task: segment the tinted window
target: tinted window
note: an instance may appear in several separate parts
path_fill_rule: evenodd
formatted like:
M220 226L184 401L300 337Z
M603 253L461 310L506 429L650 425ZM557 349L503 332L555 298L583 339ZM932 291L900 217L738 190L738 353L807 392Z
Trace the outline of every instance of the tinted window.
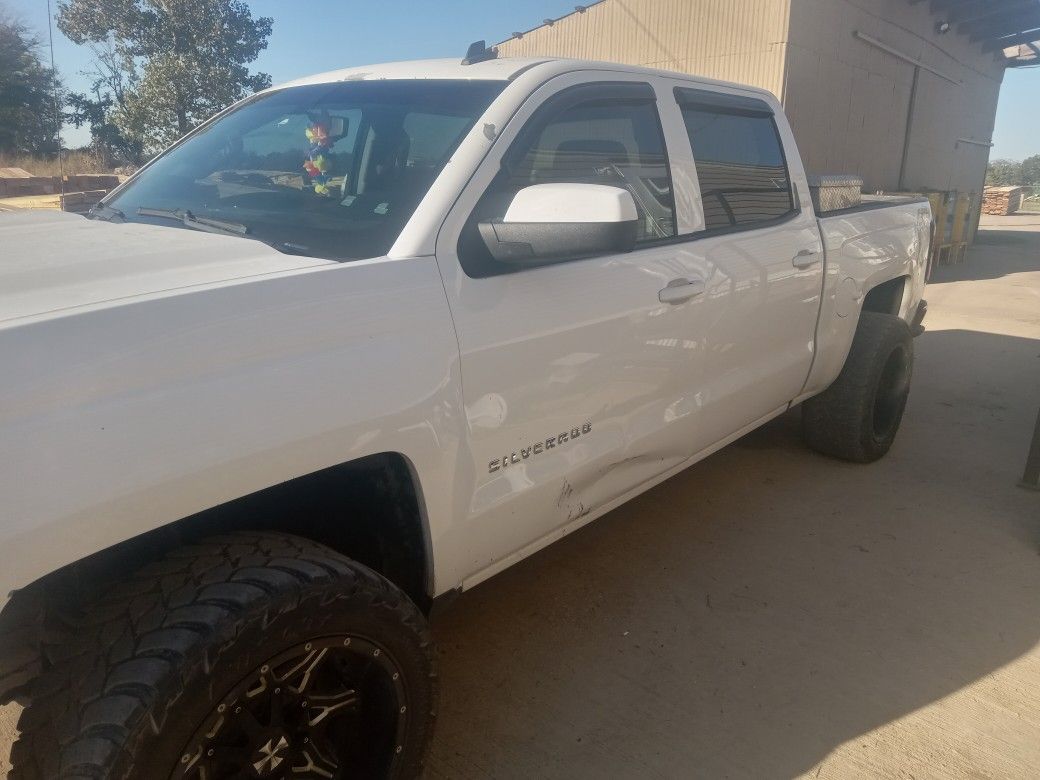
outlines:
M159 158L109 204L125 213L126 219L179 227L177 220L138 214L138 208L189 211L195 216L231 222L246 227L245 238L254 238L286 251L335 259L367 258L386 253L461 139L503 87L505 82L380 80L308 85L284 89L258 96L197 133ZM324 134L318 146L313 140L316 127ZM320 154L321 176L312 165Z
M502 218L515 192L526 186L547 183L589 183L623 187L632 194L640 218L639 241L671 237L675 232L674 209L663 136L655 105L650 101L596 100L579 104L532 119L529 129L510 150L503 162L503 167L478 206L476 216L481 220Z
M699 180L707 229L746 226L779 218L791 212L793 208L790 181L779 136L773 119L769 116L716 111L704 107L682 106L682 113L693 151Z

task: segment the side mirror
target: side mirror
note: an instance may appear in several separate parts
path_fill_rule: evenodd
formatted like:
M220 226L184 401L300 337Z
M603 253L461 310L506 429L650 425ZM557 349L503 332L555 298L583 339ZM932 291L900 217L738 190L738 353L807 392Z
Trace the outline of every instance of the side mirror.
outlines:
M627 190L612 186L578 183L554 183L528 186L517 192L502 219L478 223L479 232L493 258L499 261L514 264L535 264L594 254L628 252L634 247L638 228L638 216L633 198Z

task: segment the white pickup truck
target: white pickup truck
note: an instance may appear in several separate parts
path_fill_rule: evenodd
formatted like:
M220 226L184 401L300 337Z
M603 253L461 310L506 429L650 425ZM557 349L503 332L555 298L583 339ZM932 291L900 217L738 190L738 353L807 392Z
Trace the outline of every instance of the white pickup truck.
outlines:
M808 445L824 453L863 463L884 455L896 434L909 389L913 331L920 327L932 219L925 200L874 200L830 214L816 214L793 135L776 99L764 91L666 72L583 61L476 58L380 65L318 75L254 95L218 115L151 162L87 216L25 211L0 217L0 592L0 699L24 702L12 778L412 777L419 773L436 709L433 658L425 617L435 598L466 590L800 403Z

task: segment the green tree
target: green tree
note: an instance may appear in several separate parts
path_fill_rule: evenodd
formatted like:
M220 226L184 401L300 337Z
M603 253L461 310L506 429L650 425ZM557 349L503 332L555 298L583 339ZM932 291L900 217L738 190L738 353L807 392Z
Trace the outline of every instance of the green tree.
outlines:
M989 185L1016 185L1021 184L1022 166L1022 162L1006 159L991 160L987 168L986 183Z
M0 151L19 154L55 154L58 149L58 123L56 119L56 100L60 102L60 83L55 74L41 59L41 41L22 24L6 16L0 15Z
M73 93L68 96L68 120L77 127L89 124L91 132L91 149L106 168L118 162L136 165L141 162L143 151L143 142L141 138L129 135L116 121L126 112L128 95L136 79L136 69L132 60L120 55L109 42L106 46L92 46L95 57L94 68L83 73L93 79L90 93Z
M105 83L94 100L109 101L107 110L113 124L125 138L138 140L147 151L156 151L180 137L208 117L246 95L270 85L270 75L250 72L246 64L254 61L267 44L273 20L266 17L254 18L243 0L59 0L58 27L73 42L104 46L121 75L121 94ZM99 62L99 72L112 75L105 62Z
M1022 161L1021 166L1021 183L1035 188L1040 186L1040 155L1034 155Z

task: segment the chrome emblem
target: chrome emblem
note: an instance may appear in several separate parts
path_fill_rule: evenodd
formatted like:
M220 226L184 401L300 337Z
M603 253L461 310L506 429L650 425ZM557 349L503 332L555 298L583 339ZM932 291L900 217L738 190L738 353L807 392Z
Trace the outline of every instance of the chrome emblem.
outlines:
M269 772L273 771L276 767L282 763L284 759L277 754L289 745L285 736L281 736L275 745L274 739L269 739L266 744L258 750L262 757L257 761L253 763L254 768L258 774L262 776Z
M489 461L488 472L493 473L505 468L512 464L517 464L534 456L563 445L591 432L591 422L587 421L582 425L538 441L502 457Z

